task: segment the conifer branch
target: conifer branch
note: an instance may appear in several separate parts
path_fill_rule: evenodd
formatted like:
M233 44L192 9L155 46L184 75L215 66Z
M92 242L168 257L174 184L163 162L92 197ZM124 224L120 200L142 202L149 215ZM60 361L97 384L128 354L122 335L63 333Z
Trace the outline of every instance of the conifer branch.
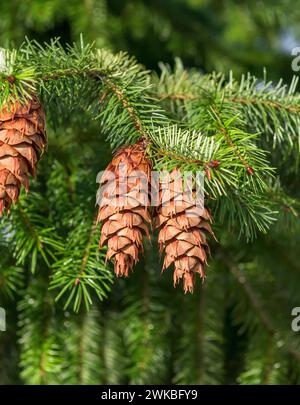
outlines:
M271 320L269 316L265 310L262 304L251 285L247 279L246 275L241 273L241 272L235 264L228 260L228 258L222 257L228 267L231 273L243 288L248 297L251 304L253 308L256 312L262 324L272 339L285 341L280 335L277 329ZM291 345L286 343L281 347L286 351L295 359L300 363L300 353Z
M112 276L109 270L105 265L103 251L98 252L98 247L95 221L93 224L86 218L82 217L83 213L80 210L74 214L74 225L67 238L65 249L62 256L53 265L53 273L50 285L50 289L58 289L59 291L56 297L56 302L65 296L65 308L71 306L75 312L79 311L83 302L86 309L90 308L93 301L93 293L97 296L99 300L103 300L109 291L112 280Z
M135 110L133 106L131 106L129 101L126 97L124 93L117 85L113 83L110 79L104 78L103 80L115 94L121 103L123 107L127 110L137 131L140 133L141 137L149 138L148 137L148 133L144 130L143 125Z
M260 104L266 107L270 107L286 111L289 113L296 113L296 114L300 113L300 106L297 104L286 105L282 103L270 100L261 100L257 98L237 97L233 97L229 98L223 98L224 103L232 103L249 105L256 105ZM160 93L159 96L161 100L169 99L182 101L187 100L196 100L202 97L196 94L188 93Z
M92 247L93 241L94 236L97 230L96 219L93 222L89 236L85 249L84 249L82 261L78 275L78 276L75 280L74 284L75 286L79 284L81 280L80 280L82 275L84 274L88 262L89 254L90 256L90 251Z

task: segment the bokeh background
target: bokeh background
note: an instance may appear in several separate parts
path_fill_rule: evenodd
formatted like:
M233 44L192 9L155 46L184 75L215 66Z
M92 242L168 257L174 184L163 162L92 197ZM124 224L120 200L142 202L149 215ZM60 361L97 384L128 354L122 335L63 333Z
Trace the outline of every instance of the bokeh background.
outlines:
M43 281L33 285L30 290L8 302L3 297L0 303L8 309L8 331L0 334L0 384L33 383L49 384L54 383L84 384L89 383L117 383L270 384L275 383L298 384L300 380L300 334L291 330L291 308L300 305L299 224L294 219L293 230L283 217L271 230L268 235L261 235L251 244L220 228L218 234L222 247L221 254L214 248L207 282L201 286L199 282L194 296L184 296L181 291L172 289L171 275L160 276L159 254L150 245L146 249L146 255L133 276L128 280L117 280L104 303L95 305L89 315L84 311L77 315L67 311L61 314L60 303L53 303L49 297L46 315L38 311L45 293ZM63 44L77 42L82 32L85 41L116 51L124 50L135 56L140 63L159 73L159 62L168 63L172 68L176 57L181 58L185 67L196 67L203 72L220 71L227 73L232 70L237 78L248 71L261 78L265 68L269 80L289 82L295 73L291 70L292 49L300 44L300 2L296 0L267 1L211 0L12 0L0 2L0 47L19 46L26 37L42 42L58 36ZM93 188L95 184L95 173L110 160L97 140L95 124L84 129L90 133L91 146L99 151L98 158L86 159L95 172L81 172L80 176ZM50 157L43 165L53 165L52 180L58 185L65 180L59 177L62 172L58 163ZM24 319L19 316L29 299L37 310L28 314L33 326L24 326ZM64 161L59 144L50 147L50 153ZM39 328L49 319L51 332L44 336ZM73 144L71 170L81 149ZM293 176L286 174L286 184L298 186ZM59 193L51 198L64 198ZM41 279L39 272L32 278ZM64 131L60 128L59 136L64 136ZM59 347L62 341L67 345L63 348ZM26 340L25 331L31 339ZM53 346L57 352L52 356ZM92 199L85 204L93 204Z
M289 79L293 73L290 68L291 58L291 49L299 44L299 1L284 0L266 1L210 0L152 0L148 1L138 0L93 0L62 2L58 0L28 0L20 1L14 0L9 2L1 2L1 12L0 33L2 46L6 43L21 44L25 36L42 41L46 41L54 37L60 37L63 44L77 41L81 32L87 42L95 42L97 46L105 46L117 51L124 50L136 56L138 60L150 69L157 69L159 61L174 64L174 57L181 57L186 66L198 67L205 71L219 70L224 71L232 70L237 73L249 71L258 75L262 73L262 68L266 66L271 78L282 78Z

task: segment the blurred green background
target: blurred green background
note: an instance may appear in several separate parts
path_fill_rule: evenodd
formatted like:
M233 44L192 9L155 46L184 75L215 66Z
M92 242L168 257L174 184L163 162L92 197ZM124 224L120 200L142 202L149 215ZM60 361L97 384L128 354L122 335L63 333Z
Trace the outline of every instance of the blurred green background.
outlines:
M246 1L232 0L103 0L76 0L65 2L57 0L1 1L0 37L2 46L8 43L20 44L25 36L46 42L49 38L59 36L63 43L77 41L82 32L86 41L94 41L97 46L106 46L116 51L125 50L136 56L139 61L149 68L156 69L159 60L172 64L176 55L182 58L186 66L196 66L205 71L219 70L226 71L230 69L238 73L249 71L261 75L263 65L267 69L271 78L283 77L287 79L293 74L290 68L291 58L291 49L299 44L299 20L300 14L299 1L285 0Z
M49 383L53 382L72 383L200 383L241 384L299 383L299 354L295 348L296 333L292 333L293 345L289 344L291 309L300 303L299 285L300 273L298 248L299 232L290 236L285 224L280 224L267 236L260 236L254 243L247 245L245 241L236 241L233 235L219 234L225 252L231 252L235 259L227 267L215 251L208 282L203 288L198 284L197 292L192 297L183 297L182 292L171 288L171 277L160 277L157 266L158 254L148 247L148 256L140 266L146 268L146 274L138 270L129 280L117 280L109 299L101 305L98 315L87 318L81 314L74 321L70 314L65 315L69 320L68 329L74 338L67 349L64 367L48 364L49 373L31 376L25 360L21 366L24 374L19 375L19 352L26 349L30 356L30 348L22 346L22 338L13 328L2 336L0 347L0 383ZM267 1L249 0L69 0L12 0L0 2L0 47L17 46L23 42L25 36L42 42L60 36L62 44L78 41L81 32L86 42L93 42L100 47L107 47L115 51L126 50L148 68L159 71L159 61L174 65L174 57L180 57L186 67L197 67L204 72L232 70L237 77L248 71L260 77L266 67L269 79L289 81L293 75L291 50L300 44L300 0ZM78 375L78 342L82 343L81 349L93 352L92 356L87 355L87 373ZM97 334L102 349L101 356L95 356L93 340ZM239 267L245 270L249 280L241 279L236 264L239 260ZM77 370L71 379L66 371L70 366ZM10 316L17 311L11 303ZM38 286L37 294L41 295L42 287ZM88 131L96 133L95 126ZM99 363L100 357L106 361Z

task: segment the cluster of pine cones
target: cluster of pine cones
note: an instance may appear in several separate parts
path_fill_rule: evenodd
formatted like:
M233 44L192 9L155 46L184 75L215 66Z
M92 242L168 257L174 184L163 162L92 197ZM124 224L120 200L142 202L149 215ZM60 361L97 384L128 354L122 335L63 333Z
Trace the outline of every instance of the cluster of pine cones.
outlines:
M113 259L116 276L128 276L129 272L138 261L139 253L143 251L143 236L150 237L150 232L153 227L160 229L158 239L161 253L165 254L163 265L163 270L174 264L174 286L182 278L184 292L193 292L196 272L204 279L205 275L204 269L209 251L206 234L213 234L210 224L211 216L207 209L201 208L178 187L179 170L173 170L167 180L161 179L156 192L159 201L155 208L151 207L152 192L150 187L152 165L145 152L145 142L142 140L136 144L119 149L101 178L101 198L97 221L102 223L100 246L107 245L107 260ZM9 212L12 203L16 203L22 184L27 191L29 187L29 175L35 175L37 163L46 147L45 118L43 108L37 99L23 105L16 103L0 111L0 217L5 209Z
M198 205L196 200L183 190L181 172L175 169L165 178L160 179L158 186L158 193L153 182L151 182L151 163L146 157L144 140L134 145L120 148L115 155L102 176L99 200L99 209L97 221L103 223L101 233L100 246L107 245L107 259L113 259L116 276L128 276L129 272L138 261L139 253L143 251L142 236L149 236L152 225L160 230L158 238L161 253L165 254L163 266L163 271L174 263L174 286L182 279L184 292L193 292L196 272L204 279L205 275L204 270L209 252L209 247L207 241L207 234L213 234L210 224L211 216L208 210ZM156 208L151 207L153 200L153 190L158 195Z

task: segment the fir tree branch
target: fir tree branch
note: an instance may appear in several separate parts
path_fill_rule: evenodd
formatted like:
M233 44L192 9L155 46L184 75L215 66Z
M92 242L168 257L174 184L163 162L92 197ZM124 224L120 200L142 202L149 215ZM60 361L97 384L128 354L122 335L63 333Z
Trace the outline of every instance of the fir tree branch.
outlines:
M265 74L262 80L248 74L242 77L239 82L234 79L231 72L228 79L224 74L213 73L204 75L194 70L186 71L177 58L174 71L165 65L161 65L162 73L160 79L154 78L156 92L162 103L167 108L184 117L183 112L192 105L200 102L203 98L203 92L211 92L219 98L226 107L238 110L251 131L260 133L261 144L271 141L272 148L276 147L285 158L295 151L299 149L300 97L297 88L298 79L294 77L289 86L283 84L281 79L278 83L267 82ZM292 167L298 167L298 158ZM285 147L277 148L280 144Z
M109 79L108 78L104 78L103 80L114 93L117 97L118 99L121 103L123 107L127 110L136 129L140 134L142 138L143 137L148 138L148 133L144 130L143 125L137 113L133 107L134 106L131 106L129 101L126 97L123 91L114 83Z
M281 336L268 314L265 310L259 298L256 294L254 290L244 274L242 274L238 267L226 257L222 254L222 260L225 262L231 273L243 288L251 303L253 308L256 312L262 324L272 339L280 340L284 341ZM282 349L289 353L294 359L300 362L300 353L294 347L287 343L283 343Z
M22 205L20 201L18 205L18 210L20 214L20 216L29 232L29 233L35 241L38 249L41 253L43 250L43 244L40 239L39 235L37 231L33 225L22 207Z
M79 100L79 106L86 108L93 118L99 122L112 148L135 141L142 136L154 143L148 147L153 150L150 155L154 158L156 169L165 166L170 168L178 166L184 170L198 171L200 166L208 174L205 182L207 193L216 198L225 195L231 196L233 191L243 186L245 192L254 190L258 194L266 190L266 179L272 171L263 151L256 148L254 136L245 132L236 121L236 112L222 106L221 94L214 95L207 84L202 104L196 103L187 106L187 122L184 132L172 126L164 111L158 104L149 81L149 74L131 58L122 53L114 55L109 52L97 50L81 41L79 45L70 46L65 49L55 40L43 46L35 42L27 42L16 54L11 71L18 71L24 68L34 68L34 83L36 91L41 95L49 109L48 117L57 118L57 102L60 110L74 109L74 99ZM191 78L184 72L180 83L184 86ZM220 162L220 167L214 168L208 164L213 159ZM23 93L19 82L15 81L12 86L19 88L18 93ZM4 94L2 99L3 103L9 96ZM241 166L246 167L246 173L242 173ZM205 83L213 82L212 78ZM27 80L32 81L31 75Z
M112 282L112 275L110 271L106 266L104 262L104 251L98 252L98 244L95 223L84 217L84 210L79 207L77 211L73 213L73 226L67 238L65 249L62 256L53 265L53 273L50 285L50 289L60 289L56 297L56 301L62 299L63 295L66 298L64 307L66 308L72 305L74 311L78 312L83 304L88 310L92 303L93 293L102 301L110 290L110 285Z
M23 196L20 197L18 205L13 209L10 218L3 218L1 224L2 232L2 236L6 241L11 243L16 261L17 265L23 265L29 261L31 270L34 273L40 256L49 268L50 264L63 250L61 239L57 234L55 230L51 225L46 206L41 196L35 192L31 192L29 197L23 205Z
M287 112L289 113L293 113L297 114L300 113L300 106L297 104L289 104L287 105L283 103L265 99L266 100L261 100L257 98L245 98L234 97L230 98L224 98L224 102L226 103L230 103L257 105L262 105L262 106L274 108L278 110L282 110Z
M85 271L87 266L88 260L92 246L94 237L97 230L96 218L95 218L92 225L87 243L83 253L83 256L81 266L78 275L75 280L74 285L78 285L78 283L80 283L81 276L83 275Z
M241 152L239 148L234 142L231 137L229 132L222 120L222 118L219 111L218 110L218 106L214 105L210 107L212 108L211 109L216 118L218 124L219 130L224 136L225 139L228 144L235 152L238 158L242 163L246 169L251 176L254 172L253 173L253 168L251 167L246 159Z
M296 113L296 114L300 113L300 107L297 103L288 105L286 105L283 103L270 100L261 100L257 98L238 97L234 97L228 98L223 98L224 103L233 103L249 105L256 105L260 104L264 106L286 111L289 113ZM160 93L159 96L161 100L167 99L184 101L185 100L196 100L202 97L196 94L188 93Z

